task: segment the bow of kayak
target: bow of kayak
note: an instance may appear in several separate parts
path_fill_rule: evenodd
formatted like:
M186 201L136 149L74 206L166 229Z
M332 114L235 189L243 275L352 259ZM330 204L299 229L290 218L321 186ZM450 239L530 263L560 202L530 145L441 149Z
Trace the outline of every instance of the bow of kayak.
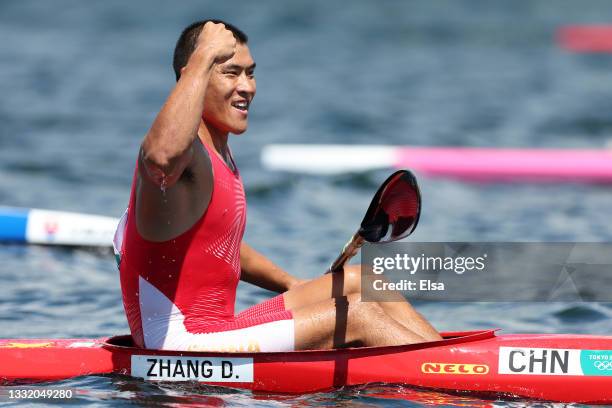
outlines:
M57 380L85 375L122 374L153 381L193 381L268 392L299 393L319 391L341 386L374 383L397 383L440 390L469 392L481 395L520 397L565 402L612 403L612 337L580 335L496 335L494 330L446 333L442 341L414 345L273 353L181 352L139 349L133 346L129 335L98 339L14 339L0 340L0 382L4 384L24 383Z

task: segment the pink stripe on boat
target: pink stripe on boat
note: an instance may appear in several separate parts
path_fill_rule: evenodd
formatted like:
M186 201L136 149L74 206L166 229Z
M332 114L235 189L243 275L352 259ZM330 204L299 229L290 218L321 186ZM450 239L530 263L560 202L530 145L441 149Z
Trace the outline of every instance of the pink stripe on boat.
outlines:
M407 167L431 176L449 176L474 180L509 180L518 179L532 181L565 181L612 182L612 152L606 150L527 149L465 148L412 147L397 149L395 160L395 167Z

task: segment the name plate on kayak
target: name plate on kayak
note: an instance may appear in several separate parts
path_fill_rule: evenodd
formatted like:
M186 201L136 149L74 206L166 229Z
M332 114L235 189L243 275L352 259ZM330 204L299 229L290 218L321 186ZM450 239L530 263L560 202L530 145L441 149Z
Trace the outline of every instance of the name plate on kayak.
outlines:
M224 382L253 382L253 358L247 358L192 357L152 355L131 355L131 376L153 381L175 381Z
M612 376L612 350L592 350L570 349L515 347L499 347L499 374L538 375L562 375L585 376Z

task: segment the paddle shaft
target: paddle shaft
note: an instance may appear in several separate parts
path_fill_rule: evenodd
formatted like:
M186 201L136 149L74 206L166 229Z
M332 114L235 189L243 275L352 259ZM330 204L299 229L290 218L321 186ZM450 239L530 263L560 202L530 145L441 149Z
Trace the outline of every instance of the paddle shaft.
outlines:
M342 250L340 254L332 264L326 273L335 272L339 272L343 270L344 266L351 258L355 256L366 241L359 233L355 233L349 241L345 245Z

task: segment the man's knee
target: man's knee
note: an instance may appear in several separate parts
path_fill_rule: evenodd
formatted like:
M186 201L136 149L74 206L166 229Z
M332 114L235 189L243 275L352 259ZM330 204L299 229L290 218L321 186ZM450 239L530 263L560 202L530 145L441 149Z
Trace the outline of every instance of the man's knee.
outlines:
M346 296L345 297L347 301L350 305L357 306L360 304L361 304L361 294L359 293L351 293Z
M349 294L361 293L361 269L360 265L349 265L344 267L344 279L346 291L347 296Z

